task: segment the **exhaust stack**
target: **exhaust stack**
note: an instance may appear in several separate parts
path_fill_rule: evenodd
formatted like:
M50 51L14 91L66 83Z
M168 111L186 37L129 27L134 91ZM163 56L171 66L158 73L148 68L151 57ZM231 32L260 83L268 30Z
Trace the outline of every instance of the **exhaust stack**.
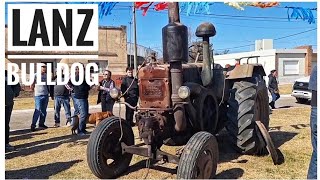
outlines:
M213 73L211 67L211 65L215 62L211 62L210 55L209 42L209 38L215 36L216 32L214 25L206 22L201 24L197 27L195 35L198 37L202 37L203 39L203 66L201 74L201 78L202 80L203 86L207 86L211 84L209 83L213 83L212 81L213 77Z
M170 64L171 83L172 95L171 94L172 104L174 109L175 129L178 132L184 131L186 128L186 122L184 105L179 102L183 101L178 95L178 90L182 85L183 81L182 74L182 62L188 62L188 34L187 27L180 23L179 7L177 2L168 2L168 8L169 24L162 29L163 52L163 56L164 62L169 62Z

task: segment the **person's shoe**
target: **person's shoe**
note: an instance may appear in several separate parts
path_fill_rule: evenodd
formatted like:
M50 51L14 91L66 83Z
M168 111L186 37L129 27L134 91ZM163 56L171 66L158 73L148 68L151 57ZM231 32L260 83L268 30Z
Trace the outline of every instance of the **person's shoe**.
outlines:
M47 129L48 127L47 126L43 124L44 125L39 125L39 128Z
M9 144L6 144L5 146L5 150L8 151L14 151L15 149L15 147Z
M85 136L87 134L83 132L80 132L76 135L81 136Z
M60 127L60 123L55 123L54 127L56 128Z
M270 105L272 109L275 109L274 103L275 104L272 100L269 104L269 107Z
M33 126L32 125L30 130L33 132L36 131L36 128Z

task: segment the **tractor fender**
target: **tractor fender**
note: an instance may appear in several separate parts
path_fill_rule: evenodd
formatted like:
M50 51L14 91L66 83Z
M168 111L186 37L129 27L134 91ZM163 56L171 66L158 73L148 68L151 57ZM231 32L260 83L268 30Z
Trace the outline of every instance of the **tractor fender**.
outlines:
M228 71L226 75L226 79L237 79L244 78L253 77L254 74L258 74L262 76L266 76L266 74L262 65L258 64L242 64L244 65L239 65L235 66L232 70Z

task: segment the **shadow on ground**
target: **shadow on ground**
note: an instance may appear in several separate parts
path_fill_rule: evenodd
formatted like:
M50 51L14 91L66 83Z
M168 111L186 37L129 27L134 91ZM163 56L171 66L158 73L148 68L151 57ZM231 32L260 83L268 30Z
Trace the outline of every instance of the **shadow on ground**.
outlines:
M27 134L28 133L19 135L12 137L10 137L10 142L18 141L19 140L23 140L30 139L38 135L43 135L48 133L46 132L39 132L35 133L31 133Z
M6 152L5 157L7 159L11 159L20 156L27 156L33 154L51 149L53 149L63 144L67 143L71 143L71 147L73 145L77 145L78 141L79 140L83 139L87 139L91 135L89 134L82 136L73 135L69 135L61 136L42 140L15 146L16 150L10 152ZM26 138L24 136L28 136L31 137L37 135L46 134L46 132L40 133L42 132L38 132L34 133L28 133L23 136L22 135L18 137ZM79 142L85 145L87 144L87 141L83 142ZM17 139L15 140L19 140L21 139Z
M242 177L243 173L244 175L244 170L240 168L232 168L221 172L218 174L217 174L215 178L218 179L237 179L241 177Z
M8 179L47 179L51 176L70 168L71 167L75 164L80 162L83 160L73 160L75 161L63 162L58 162L50 164L33 167L24 169L14 170L10 170L5 172L5 178Z
M288 109L294 106L279 106L281 107L277 107L277 109Z
M274 144L276 148L279 148L280 146L294 138L298 133L293 132L277 131L273 131L269 132Z
M177 169L175 168L162 167L160 163L155 161L151 161L150 164L149 168L155 170L159 171L160 172L164 172L168 173L172 175L177 173ZM147 160L142 160L130 166L127 171L122 174L121 176L124 176L136 171L140 170L141 169L146 168L146 166ZM139 177L139 179L146 179L148 178L148 174L145 174L145 177ZM170 175L167 177L160 178L162 179L166 179L171 178Z

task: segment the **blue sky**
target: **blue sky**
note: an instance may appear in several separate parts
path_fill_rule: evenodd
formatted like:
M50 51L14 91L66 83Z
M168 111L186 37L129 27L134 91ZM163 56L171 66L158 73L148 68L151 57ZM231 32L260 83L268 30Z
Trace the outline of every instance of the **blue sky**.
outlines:
M182 23L190 28L194 32L199 24L206 21L213 23L215 25L217 33L215 37L210 38L210 41L214 44L214 48L219 51L223 51L223 49L228 49L232 52L237 52L253 50L254 46L248 46L240 48L231 48L251 44L257 39L275 39L313 29L317 27L317 19L315 24L310 24L306 21L300 20L302 19L288 21L287 8L268 8L264 9L253 7L243 7L246 9L241 11L219 2L210 6L210 14L225 15L229 15L223 18L212 15L200 14L186 16L186 13L181 13L180 15ZM137 32L138 44L157 49L162 48L162 42L161 35L162 29L168 22L168 16L166 10L158 12L150 8L146 16L142 16L142 12L141 10L137 12ZM132 3L124 3L118 3L112 11L111 15L106 16L100 21L100 25L114 26L125 25L128 27L128 41L130 40L129 23L132 19L132 13L129 6L132 6ZM316 30L308 32L274 41L274 48L291 48L296 46L309 44L315 46L312 48L316 49L317 41ZM316 8L318 4L314 3L285 2L280 4L280 7L290 6L291 7ZM242 18L242 20L228 16L249 16L249 18ZM266 17L270 19L253 19L252 16L257 17ZM317 17L317 11L313 11L313 15Z
M313 49L317 49L317 30L312 30L317 28L317 18L315 24L311 24L301 19L289 21L286 6L294 7L313 8L317 7L316 2L283 2L277 7L263 9L254 7L243 7L246 9L242 11L219 2L213 3L210 7L210 15L204 13L200 14L190 14L188 17L185 12L180 13L180 19L182 23L190 28L193 34L199 24L206 21L214 24L217 32L216 36L209 39L213 43L215 51L220 52L226 49L231 52L240 52L254 50L254 41L258 39L280 39L274 41L274 48L291 48L302 45L313 45ZM162 49L162 29L168 22L168 10L158 12L150 8L146 16L142 16L142 11L138 9L136 14L137 20L137 40L138 44L157 50ZM128 42L134 38L130 34L130 22L132 22L132 2L121 2L116 4L110 15L102 17L98 23L102 26L118 26L123 25L127 26L127 38ZM317 11L312 11L314 16L317 17ZM242 16L240 19L233 16ZM245 47L236 48L243 45ZM256 17L265 17L264 19ZM302 32L301 34L293 35ZM282 38L288 36L290 37L284 38Z

